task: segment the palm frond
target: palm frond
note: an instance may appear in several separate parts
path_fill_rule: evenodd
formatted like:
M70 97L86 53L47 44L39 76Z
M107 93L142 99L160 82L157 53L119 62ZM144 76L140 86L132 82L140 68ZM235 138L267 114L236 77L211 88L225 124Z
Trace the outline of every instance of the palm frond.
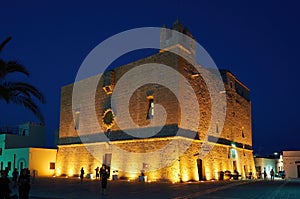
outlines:
M25 74L27 76L29 76L30 75L27 69L21 64L16 61L8 61L7 64L6 69L7 73L11 73L18 72Z
M9 37L5 39L0 45L0 54L1 52L5 46L12 38L13 37Z
M40 102L45 103L45 99L43 95L40 91L30 84L22 82L7 82L5 78L8 74L18 72L29 76L29 73L25 67L21 64L16 61L6 61L0 58L0 100L4 100L7 103L13 103L19 105L23 105L27 109L31 111L42 123L46 123L45 122L43 115L36 103L35 104L34 98L38 99ZM9 37L3 41L0 45L0 53L8 42L12 39Z
M5 79L5 78L8 74L17 72L25 74L27 76L29 76L29 73L25 67L21 64L16 61L11 61L5 62L4 60L0 59L0 78Z
M9 86L10 90L16 92L20 92L20 93L29 97L33 96L38 99L41 103L45 103L46 101L42 93L36 88L32 85L27 83L21 82L9 82Z

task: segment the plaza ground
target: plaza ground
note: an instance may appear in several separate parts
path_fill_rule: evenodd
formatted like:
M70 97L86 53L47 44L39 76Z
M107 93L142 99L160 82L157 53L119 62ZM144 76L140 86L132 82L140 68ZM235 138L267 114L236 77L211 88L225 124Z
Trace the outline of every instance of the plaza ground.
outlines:
M224 181L180 183L158 182L147 183L139 182L117 181L108 181L108 194L103 196L100 191L101 184L99 180L94 180L86 179L82 182L77 178L38 178L33 181L30 196L31 199L58 199L101 198L111 199L114 198L133 198L146 199L154 198L158 199L162 198L185 199L191 198L218 199L223 198L227 199L248 198L273 198L280 199L285 198L292 199L296 199L300 198L300 180L274 180L276 181L252 180Z

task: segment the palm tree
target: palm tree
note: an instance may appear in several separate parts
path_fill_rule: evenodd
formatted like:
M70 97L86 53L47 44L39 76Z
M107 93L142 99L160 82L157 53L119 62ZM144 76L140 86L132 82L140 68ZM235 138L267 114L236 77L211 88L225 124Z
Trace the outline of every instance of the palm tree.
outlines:
M34 100L34 98L38 99L41 103L45 103L45 99L40 91L30 84L24 82L12 81L7 80L7 76L12 73L21 73L29 77L29 73L25 67L21 64L16 61L5 61L0 56L0 100L4 100L7 104L11 103L21 105L28 109L39 119L41 123L45 123L43 115L40 110L38 106ZM1 53L6 44L12 39L9 37L3 41L0 45L0 53Z

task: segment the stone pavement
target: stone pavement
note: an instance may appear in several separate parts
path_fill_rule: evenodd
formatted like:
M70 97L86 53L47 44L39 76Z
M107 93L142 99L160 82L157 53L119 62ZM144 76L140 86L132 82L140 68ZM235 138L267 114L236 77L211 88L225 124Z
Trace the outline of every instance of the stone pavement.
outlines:
M180 183L155 182L151 183L120 181L108 181L108 194L103 196L100 192L100 187L101 185L99 180L94 180L86 179L82 182L77 178L38 178L33 182L30 194L30 199L57 199L102 198L106 199L119 198L135 198L144 199L153 198L157 199L164 198L182 199L197 198L211 199L226 198L224 199L253 198L276 198L300 199L300 181L281 180L269 181L257 181L251 180L227 181Z

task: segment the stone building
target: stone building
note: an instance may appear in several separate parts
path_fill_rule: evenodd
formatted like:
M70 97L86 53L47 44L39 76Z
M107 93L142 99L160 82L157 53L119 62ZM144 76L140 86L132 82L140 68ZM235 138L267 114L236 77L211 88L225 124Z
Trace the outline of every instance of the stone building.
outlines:
M195 70L196 43L190 32L177 21L170 29L162 29L160 41L161 49L158 53L142 59L104 72L97 84L97 88L93 100L89 101L84 98L79 101L74 98L74 85L81 88L80 93L83 97L93 95L88 83L96 81L98 77L93 76L61 88L61 96L59 141L56 165L56 175L66 175L71 176L78 175L80 168L84 167L86 173L94 173L95 168L104 164L111 168L111 174L118 174L118 178L131 179L136 179L141 175L146 175L148 180L168 180L174 182L194 180L204 180L219 179L219 171L238 171L243 178L251 171L255 174L252 146L251 107L249 89L228 70L220 70L224 90L216 93L225 96L226 102L217 104L219 112L215 115L225 115L224 124L217 119L212 120L212 112L213 106L209 89L209 84L214 84L213 71L200 66L201 72ZM118 97L112 99L118 83L126 73L143 64L148 64L145 69L138 75L141 79L150 76L157 77L176 86L177 90L172 92L169 88L158 83L149 83L139 87L132 92L130 90L133 86L128 82L124 84ZM155 67L151 68L153 63L166 65L177 71L180 75L170 76L170 70L155 71ZM127 93L131 93L128 104L130 119L124 110L118 109L126 100ZM191 85L191 90L186 91L179 77L184 77L187 83ZM188 39L175 35L174 32L178 32L188 36ZM191 102L194 94L197 100L197 106ZM164 110L165 118L160 117L162 106ZM138 128L133 128L128 124L134 122ZM93 114L96 114L97 121L92 121ZM200 123L194 128L193 123ZM158 129L158 133L150 134ZM205 73L207 79L202 78ZM163 119L165 124L160 124ZM197 107L200 111L194 111ZM159 153L155 153L158 149Z

